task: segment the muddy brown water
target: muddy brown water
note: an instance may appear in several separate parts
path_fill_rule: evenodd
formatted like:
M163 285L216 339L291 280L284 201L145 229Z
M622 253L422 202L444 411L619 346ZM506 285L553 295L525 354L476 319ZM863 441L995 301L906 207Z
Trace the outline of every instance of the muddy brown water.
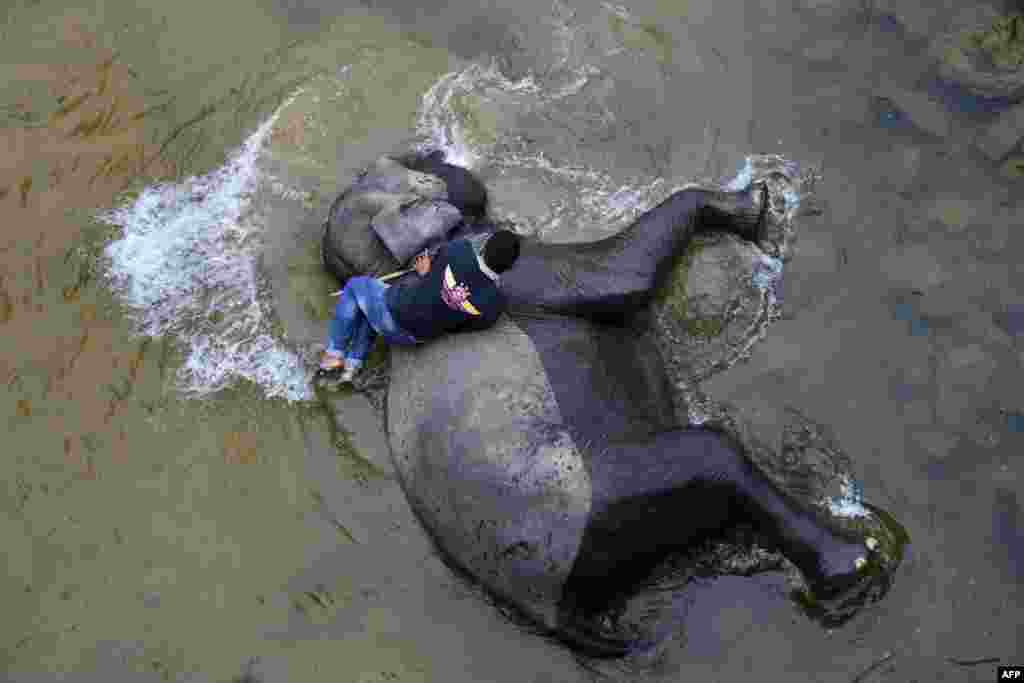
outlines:
M301 252L346 176L408 134L421 96L441 75L496 52L511 76L562 59L551 30L597 9L544 2L490 3L487 7L376 2L344 9L334 2L85 2L70 8L43 0L4 8L0 91L0 384L3 573L0 583L0 671L6 680L229 681L246 673L265 681L576 681L590 677L567 652L515 627L440 566L390 473L381 427L365 398L348 394L335 405L350 433L334 432L321 405L265 398L264 387L244 380L197 401L180 395L174 376L190 354L186 339L137 335L120 301L93 270L100 250L118 231L91 218L159 181L173 182L216 167L298 86L323 94L343 64L364 65L357 93L314 111L305 105L284 112L271 137L266 165L310 200L265 199L266 267L274 278L316 265ZM785 681L987 681L994 663L1024 662L1021 416L1024 187L970 144L986 117L932 113L907 123L884 108L915 89L930 65L892 25L824 11L841 3L708 3L637 2L629 11L667 33L641 31L613 65L620 83L609 101L617 122L604 142L570 140L579 158L605 169L641 169L676 179L726 173L752 151L778 152L822 169L821 212L802 219L796 255L784 271L785 312L746 362L710 379L701 389L738 406L755 423L763 405L792 405L833 428L873 498L907 526L914 544L888 598L840 630L826 632L795 614L774 577L720 579L698 589L673 656L618 679L723 681L751 675ZM281 326L302 345L319 340L320 324L282 313ZM310 275L302 291L329 291L330 283ZM633 57L645 48L659 67L649 70Z

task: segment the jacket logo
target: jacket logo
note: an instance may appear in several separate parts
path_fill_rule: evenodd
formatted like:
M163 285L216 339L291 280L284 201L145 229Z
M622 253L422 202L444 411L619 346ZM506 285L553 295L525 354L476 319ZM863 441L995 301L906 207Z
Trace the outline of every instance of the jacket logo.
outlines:
M441 288L441 296L446 305L455 310L459 310L470 314L479 316L482 313L469 302L470 291L466 285L457 282L449 266L446 266Z

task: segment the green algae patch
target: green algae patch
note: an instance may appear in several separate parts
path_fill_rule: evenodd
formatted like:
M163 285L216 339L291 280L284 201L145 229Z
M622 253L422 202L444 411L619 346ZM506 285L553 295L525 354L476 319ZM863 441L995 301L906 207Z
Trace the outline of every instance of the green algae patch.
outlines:
M1003 15L990 8L980 9L981 14L971 26L949 32L941 37L934 48L941 61L939 65L940 74L943 78L959 83L975 94L985 97L999 97L1013 99L1024 81L1024 14L1019 12Z
M656 53L659 63L664 64L670 63L672 59L673 40L671 34L659 27L653 23L647 22L637 26L640 33L647 38L649 42L653 44L652 50Z
M654 54L658 62L663 65L671 63L674 40L670 34L653 22L632 23L617 14L611 14L608 18L609 27L612 33L628 48L650 52Z
M479 97L471 94L458 94L452 96L449 102L449 106L463 124L466 137L470 143L482 147L492 145L497 141L498 122L495 116L485 110Z
M929 217L951 230L962 231L972 222L977 212L970 201L956 198L941 198L936 201L929 210Z
M407 41L417 48L430 49L435 49L433 38L428 33L414 30L413 30L403 32L403 35Z
M664 17L671 17L684 18L688 16L690 12L689 0L656 0L654 4L654 12L657 16Z
M719 319L688 318L685 323L687 331L693 336L707 338L716 337L721 334L725 324Z
M317 584L309 590L297 592L291 596L290 601L292 608L302 615L309 623L322 626L328 624L333 621L338 611L348 605L354 596L354 591L347 580L342 579L336 582L336 586L330 587L325 584Z
M1012 180L1020 180L1024 179L1024 156L1013 156L1005 161L1000 168L1001 174L1005 177Z
M318 385L314 385L314 390L317 400L313 409L314 413L325 418L331 444L339 457L348 458L356 455L355 449L351 441L350 433L335 420L329 399L328 390Z
M970 61L964 50L956 46L952 46L947 49L944 54L944 61L951 66L957 69L967 69L970 65Z
M612 14L608 18L609 27L612 32L621 39L624 37L626 27L626 23L624 19L616 14Z
M82 227L70 246L65 253L64 262L82 268L90 268L94 274L98 273L104 250L109 243L123 238L124 230L122 226L103 222L90 215L82 216ZM73 215L68 218L78 217Z
M910 541L909 533L893 516L884 510L869 503L862 503L871 514L863 517L840 517L835 520L841 528L859 538L865 539L869 537L877 541L878 545L874 552L874 560L869 562L865 570L868 574L894 571L903 560L905 550Z
M980 49L990 58L995 66L1002 69L1016 69L1021 67L1024 62L1024 15L1014 14L997 18L988 31L968 33L963 39L965 47Z
M690 311L687 289L687 283L695 257L706 244L699 238L695 238L688 245L686 250L672 269L666 282L656 296L659 303L663 305L670 316L674 318L691 337L705 339L717 337L724 331L725 324L722 319L694 316Z
M371 348L364 365L363 371L385 367L389 364L389 356L387 344L383 342L379 336Z
M910 537L906 529L887 512L876 506L869 504L864 505L876 516L881 523L873 532L874 536L880 543L879 551L883 558L894 565L901 563L903 559L906 547L910 542Z
M319 260L319 243L315 239L305 243L289 261L287 265L286 295L289 300L296 302L311 320L322 323L331 319L337 298L329 295L338 288L333 277L325 271Z
M330 443L337 457L337 470L340 477L365 484L373 480L391 479L391 474L360 453L353 443L352 434L339 420L332 404L331 391L327 388L314 384L316 400L312 412L326 420ZM386 356L386 346L379 341L369 356L362 372L366 372L375 354ZM350 386L345 386L340 392L350 393L354 390ZM381 362L378 357L377 364Z
M331 429L333 436L332 444L334 445L337 458L337 470L340 477L344 479L355 481L362 484L366 484L373 480L391 479L390 474L361 454L352 442L352 433L342 425L338 424L332 412L329 419L334 425ZM352 537L353 542L358 542Z
M661 303L678 319L685 319L687 315L687 292L686 285L695 254L704 246L699 238L695 238L688 244L684 254L680 256L673 267L665 284L656 295L656 299Z
M893 583L894 574L902 561L910 538L906 529L887 512L876 506L864 502L871 515L864 517L833 518L839 527L861 539L874 539L878 544L867 557L867 562L860 572L860 580L854 587L829 600L820 599L804 588L791 591L791 598L806 615L828 627L840 626L868 605L879 601L887 594Z

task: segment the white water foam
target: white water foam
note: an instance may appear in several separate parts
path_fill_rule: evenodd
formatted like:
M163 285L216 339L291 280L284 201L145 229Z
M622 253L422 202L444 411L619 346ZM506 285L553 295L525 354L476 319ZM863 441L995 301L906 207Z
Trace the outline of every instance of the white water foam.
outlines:
M300 90L287 99L245 142L225 165L201 177L191 177L180 183L157 184L146 189L133 203L98 215L98 220L123 227L124 236L106 247L110 268L106 278L122 298L140 333L152 337L174 335L186 345L188 355L178 375L180 392L191 397L207 396L245 377L264 388L267 396L299 401L312 399L304 362L270 335L270 298L256 267L262 227L249 209L252 197L265 182L257 166L260 152L280 112L300 94Z
M753 284L764 292L771 307L776 308L782 304L780 289L783 270L783 258L763 253L752 278ZM780 193L784 201L785 209L783 215L778 218L783 224L792 225L796 218L801 204L802 196L797 190L794 183L775 184L775 191ZM747 157L743 166L732 180L723 186L728 191L738 191L749 186L758 175L758 170L755 166L753 157ZM758 161L759 165L776 164L787 178L794 179L799 178L799 170L796 164L777 155L764 155Z
M527 231L535 233L540 239L563 238L562 227L567 224L578 226L583 232L573 236L575 241L588 241L600 239L619 232L626 227L644 211L652 207L667 196L664 179L658 178L649 183L638 185L623 184L616 181L607 173L588 168L552 162L544 152L525 152L518 149L507 149L491 161L503 173L520 174L524 172L541 177L545 186L559 188L561 197L552 201L545 215L534 217L514 217L528 226Z
M262 232L258 217L247 210L256 191L282 194L281 187L257 169L260 151L281 111L302 91L298 91L278 108L244 143L239 151L220 170L176 184L161 184L146 189L133 203L98 216L101 220L124 227L124 237L108 246L106 253L111 263L109 281L121 294L141 333L151 336L173 335L185 342L189 354L179 375L180 390L187 395L204 396L222 389L242 377L261 385L268 396L297 401L312 399L303 359L270 334L270 297L255 266ZM567 190L567 201L542 220L544 231L557 229L564 221L591 223L614 233L673 191L662 178L641 186L622 185L603 172L553 163L541 153L528 153L510 134L507 155L471 147L448 103L455 94L497 91L520 98L524 107L541 106L578 92L593 72L585 68L576 71L570 86L543 89L532 75L513 82L504 77L493 61L488 67L477 65L443 76L423 95L418 128L428 147L444 150L449 161L471 168L484 158L499 167L539 172ZM761 284L768 289L777 279L782 265L767 256ZM747 186L754 170L749 161L729 186ZM794 211L799 197L787 197L787 206Z
M542 90L531 73L516 81L509 80L502 73L493 59L489 65L472 64L460 71L447 73L431 86L423 96L417 119L417 132L424 141L417 146L422 150L430 151L438 149L443 151L447 162L469 169L474 169L489 150L472 145L467 138L464 122L460 120L451 107L452 99L470 94L480 94L490 89L504 94L540 98Z
M423 141L416 146L423 151L443 150L447 162L473 170L491 152L490 148L472 144L467 137L464 124L454 112L451 103L453 98L475 94L486 99L488 93L498 93L502 96L510 97L525 111L577 94L599 71L588 64L560 74L567 82L554 91L544 88L531 73L517 80L510 80L501 72L497 59L491 59L487 65L472 64L462 70L445 74L424 93L417 118L417 134ZM499 138L504 134L499 130Z
M824 501L833 515L845 517L866 517L871 513L862 505L863 495L861 485L845 476L840 483L841 495Z

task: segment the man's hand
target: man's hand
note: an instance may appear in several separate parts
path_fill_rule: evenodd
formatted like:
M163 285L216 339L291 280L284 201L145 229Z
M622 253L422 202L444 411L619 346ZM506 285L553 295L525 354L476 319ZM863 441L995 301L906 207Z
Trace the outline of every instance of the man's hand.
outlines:
M427 252L423 252L416 257L413 264L415 270L420 276L424 276L429 272L431 264L431 260Z

